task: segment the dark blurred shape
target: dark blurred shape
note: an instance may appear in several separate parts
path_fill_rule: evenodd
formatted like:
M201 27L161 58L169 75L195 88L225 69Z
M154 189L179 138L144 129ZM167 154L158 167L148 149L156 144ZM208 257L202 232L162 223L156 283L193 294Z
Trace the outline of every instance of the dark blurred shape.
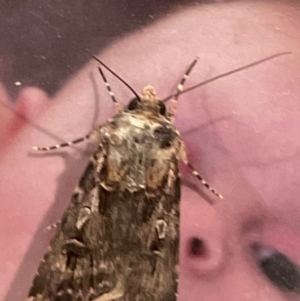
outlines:
M204 244L203 240L197 237L194 237L190 239L189 248L189 253L193 256L202 256L204 253Z
M252 247L254 251L260 267L263 272L269 279L272 283L282 290L291 292L300 293L300 271L299 267L288 258L288 257L274 249L256 244Z

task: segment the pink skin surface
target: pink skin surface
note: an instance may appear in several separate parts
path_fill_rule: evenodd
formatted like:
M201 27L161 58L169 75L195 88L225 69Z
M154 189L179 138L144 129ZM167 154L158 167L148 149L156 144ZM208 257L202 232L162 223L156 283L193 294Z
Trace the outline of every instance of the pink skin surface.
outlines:
M283 56L201 87L181 96L175 122L186 143L189 160L214 188L224 195L224 200L217 199L197 181L186 168L182 168L183 183L182 190L179 300L189 301L248 300L265 301L300 300L300 295L280 291L261 271L251 249L251 244L256 243L277 249L300 266L300 204L298 198L300 191L300 141L298 131L300 124L299 80L300 70L299 7L279 2L265 3L239 2L230 4L200 5L179 11L149 27L119 41L100 54L103 60L138 91L148 84L152 84L161 98L168 96L174 89L183 72L196 55L201 57L186 84L186 88L219 74L282 51L292 51L291 55ZM33 145L48 146L59 142L30 125L24 125L12 134L10 117L2 125L2 141L10 141L7 147L1 144L0 171L1 210L0 227L1 244L0 299L11 301L24 300L36 269L52 234L47 227L59 219L88 160L88 152L83 148L67 149L45 154L38 154L30 150ZM25 101L20 100L23 110L39 124L65 141L84 135L95 123L95 112L99 113L98 124L113 114L113 105L97 72L96 63L92 62L72 79L55 97L54 101L45 110L46 96L35 88L24 89ZM123 104L133 96L118 80L108 74L109 80L117 97ZM203 255L193 256L189 253L189 240L195 236L205 241ZM38 94L43 99L40 104L35 98ZM205 200L213 201L213 206ZM17 103L16 110L21 110Z

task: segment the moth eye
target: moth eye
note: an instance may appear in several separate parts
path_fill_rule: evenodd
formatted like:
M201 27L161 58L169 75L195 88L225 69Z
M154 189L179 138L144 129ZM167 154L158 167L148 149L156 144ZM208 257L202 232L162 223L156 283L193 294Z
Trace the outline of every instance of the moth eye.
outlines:
M166 116L166 112L167 112L165 104L161 101L159 101L159 105L160 109L159 113L164 116Z
M134 110L138 108L138 104L139 100L137 98L133 98L135 99L132 99L129 103L127 107L127 109L131 111L132 110Z
M278 251L277 250L255 244L252 247L260 268L266 277L276 286L283 291L286 291L300 293L300 269L286 256Z

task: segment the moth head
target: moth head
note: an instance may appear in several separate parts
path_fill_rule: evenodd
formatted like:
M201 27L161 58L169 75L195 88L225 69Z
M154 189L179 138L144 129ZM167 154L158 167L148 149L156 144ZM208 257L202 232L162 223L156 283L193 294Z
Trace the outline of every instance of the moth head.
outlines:
M130 101L127 107L127 110L130 111L144 112L148 112L154 115L158 115L166 117L168 117L168 115L166 107L164 103L156 97L156 92L152 86L145 86L143 90L141 96L140 94L140 98L135 98Z

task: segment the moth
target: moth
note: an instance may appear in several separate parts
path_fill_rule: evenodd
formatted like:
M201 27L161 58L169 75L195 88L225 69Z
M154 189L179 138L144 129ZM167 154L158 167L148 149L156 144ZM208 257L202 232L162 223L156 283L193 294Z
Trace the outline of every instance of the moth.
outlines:
M64 213L48 249L39 267L28 296L28 300L35 301L175 301L177 292L179 249L180 184L179 161L186 163L196 177L215 195L222 198L198 173L187 160L184 143L172 121L179 95L183 92L184 83L197 62L196 58L189 66L179 84L168 110L163 101L158 99L153 86L146 86L140 96L134 92L135 96L123 110L118 102L100 66L99 71L116 108L116 115L84 137L72 141L49 147L35 147L36 150L48 151L72 145L90 139L97 140L97 148L90 158L86 169L72 195L70 204ZM113 73L103 62L93 56L99 63ZM242 69L235 69L232 73ZM116 75L123 83L127 84Z

